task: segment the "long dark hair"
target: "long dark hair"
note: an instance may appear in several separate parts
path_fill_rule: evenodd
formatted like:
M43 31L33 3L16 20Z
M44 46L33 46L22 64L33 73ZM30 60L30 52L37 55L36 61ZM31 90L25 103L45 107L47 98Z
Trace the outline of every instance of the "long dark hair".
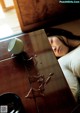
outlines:
M51 36L58 35L64 36L69 39L71 39L74 40L72 39L76 40L80 40L80 36L78 35L76 35L71 32L70 31L59 28L55 28L49 27L51 28L46 28L45 31L47 35L47 36Z
M65 45L69 47L69 51L73 50L73 49L77 47L73 47L68 44L67 42L67 45L62 37L60 39L60 36L62 36L66 37L67 41L69 39L75 40L79 40L80 42L80 36L76 35L69 31L62 29L58 28L54 28L50 27L51 28L46 28L45 31L48 37L53 36L58 36L58 37Z

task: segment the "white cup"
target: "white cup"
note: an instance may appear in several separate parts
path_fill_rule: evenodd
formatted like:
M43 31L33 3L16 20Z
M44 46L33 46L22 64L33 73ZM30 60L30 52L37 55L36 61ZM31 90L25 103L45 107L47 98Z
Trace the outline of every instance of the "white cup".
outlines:
M11 41L9 43L8 47L8 51L13 54L18 54L22 52L24 48L23 41L21 39L17 38L15 38L11 39Z

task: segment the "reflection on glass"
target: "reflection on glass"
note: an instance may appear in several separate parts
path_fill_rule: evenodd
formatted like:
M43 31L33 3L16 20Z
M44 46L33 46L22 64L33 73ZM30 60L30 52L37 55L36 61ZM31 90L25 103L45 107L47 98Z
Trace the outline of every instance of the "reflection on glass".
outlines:
M4 3L8 6L9 5L10 6L11 4L11 7L4 7L7 9L6 12L3 8L2 4L0 4L0 39L2 39L6 37L13 36L21 33L22 32L20 26L17 16L16 11L14 8L11 8L13 3L11 2L9 2L9 0L4 1L7 3Z
M6 7L9 7L14 5L13 0L4 0Z

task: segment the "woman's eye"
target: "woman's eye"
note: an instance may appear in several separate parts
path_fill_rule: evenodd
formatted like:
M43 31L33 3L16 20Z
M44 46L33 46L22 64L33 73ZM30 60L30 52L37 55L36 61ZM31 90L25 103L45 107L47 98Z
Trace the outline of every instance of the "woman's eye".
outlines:
M53 41L52 38L50 42L52 45Z

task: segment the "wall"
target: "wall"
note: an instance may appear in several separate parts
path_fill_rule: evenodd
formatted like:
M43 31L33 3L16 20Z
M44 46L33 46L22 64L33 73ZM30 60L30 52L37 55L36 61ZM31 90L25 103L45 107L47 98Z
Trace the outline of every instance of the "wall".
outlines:
M58 28L62 28L66 30L68 30L72 32L77 35L80 35L80 19L72 21L71 22L67 22L67 23L56 26L54 27Z

